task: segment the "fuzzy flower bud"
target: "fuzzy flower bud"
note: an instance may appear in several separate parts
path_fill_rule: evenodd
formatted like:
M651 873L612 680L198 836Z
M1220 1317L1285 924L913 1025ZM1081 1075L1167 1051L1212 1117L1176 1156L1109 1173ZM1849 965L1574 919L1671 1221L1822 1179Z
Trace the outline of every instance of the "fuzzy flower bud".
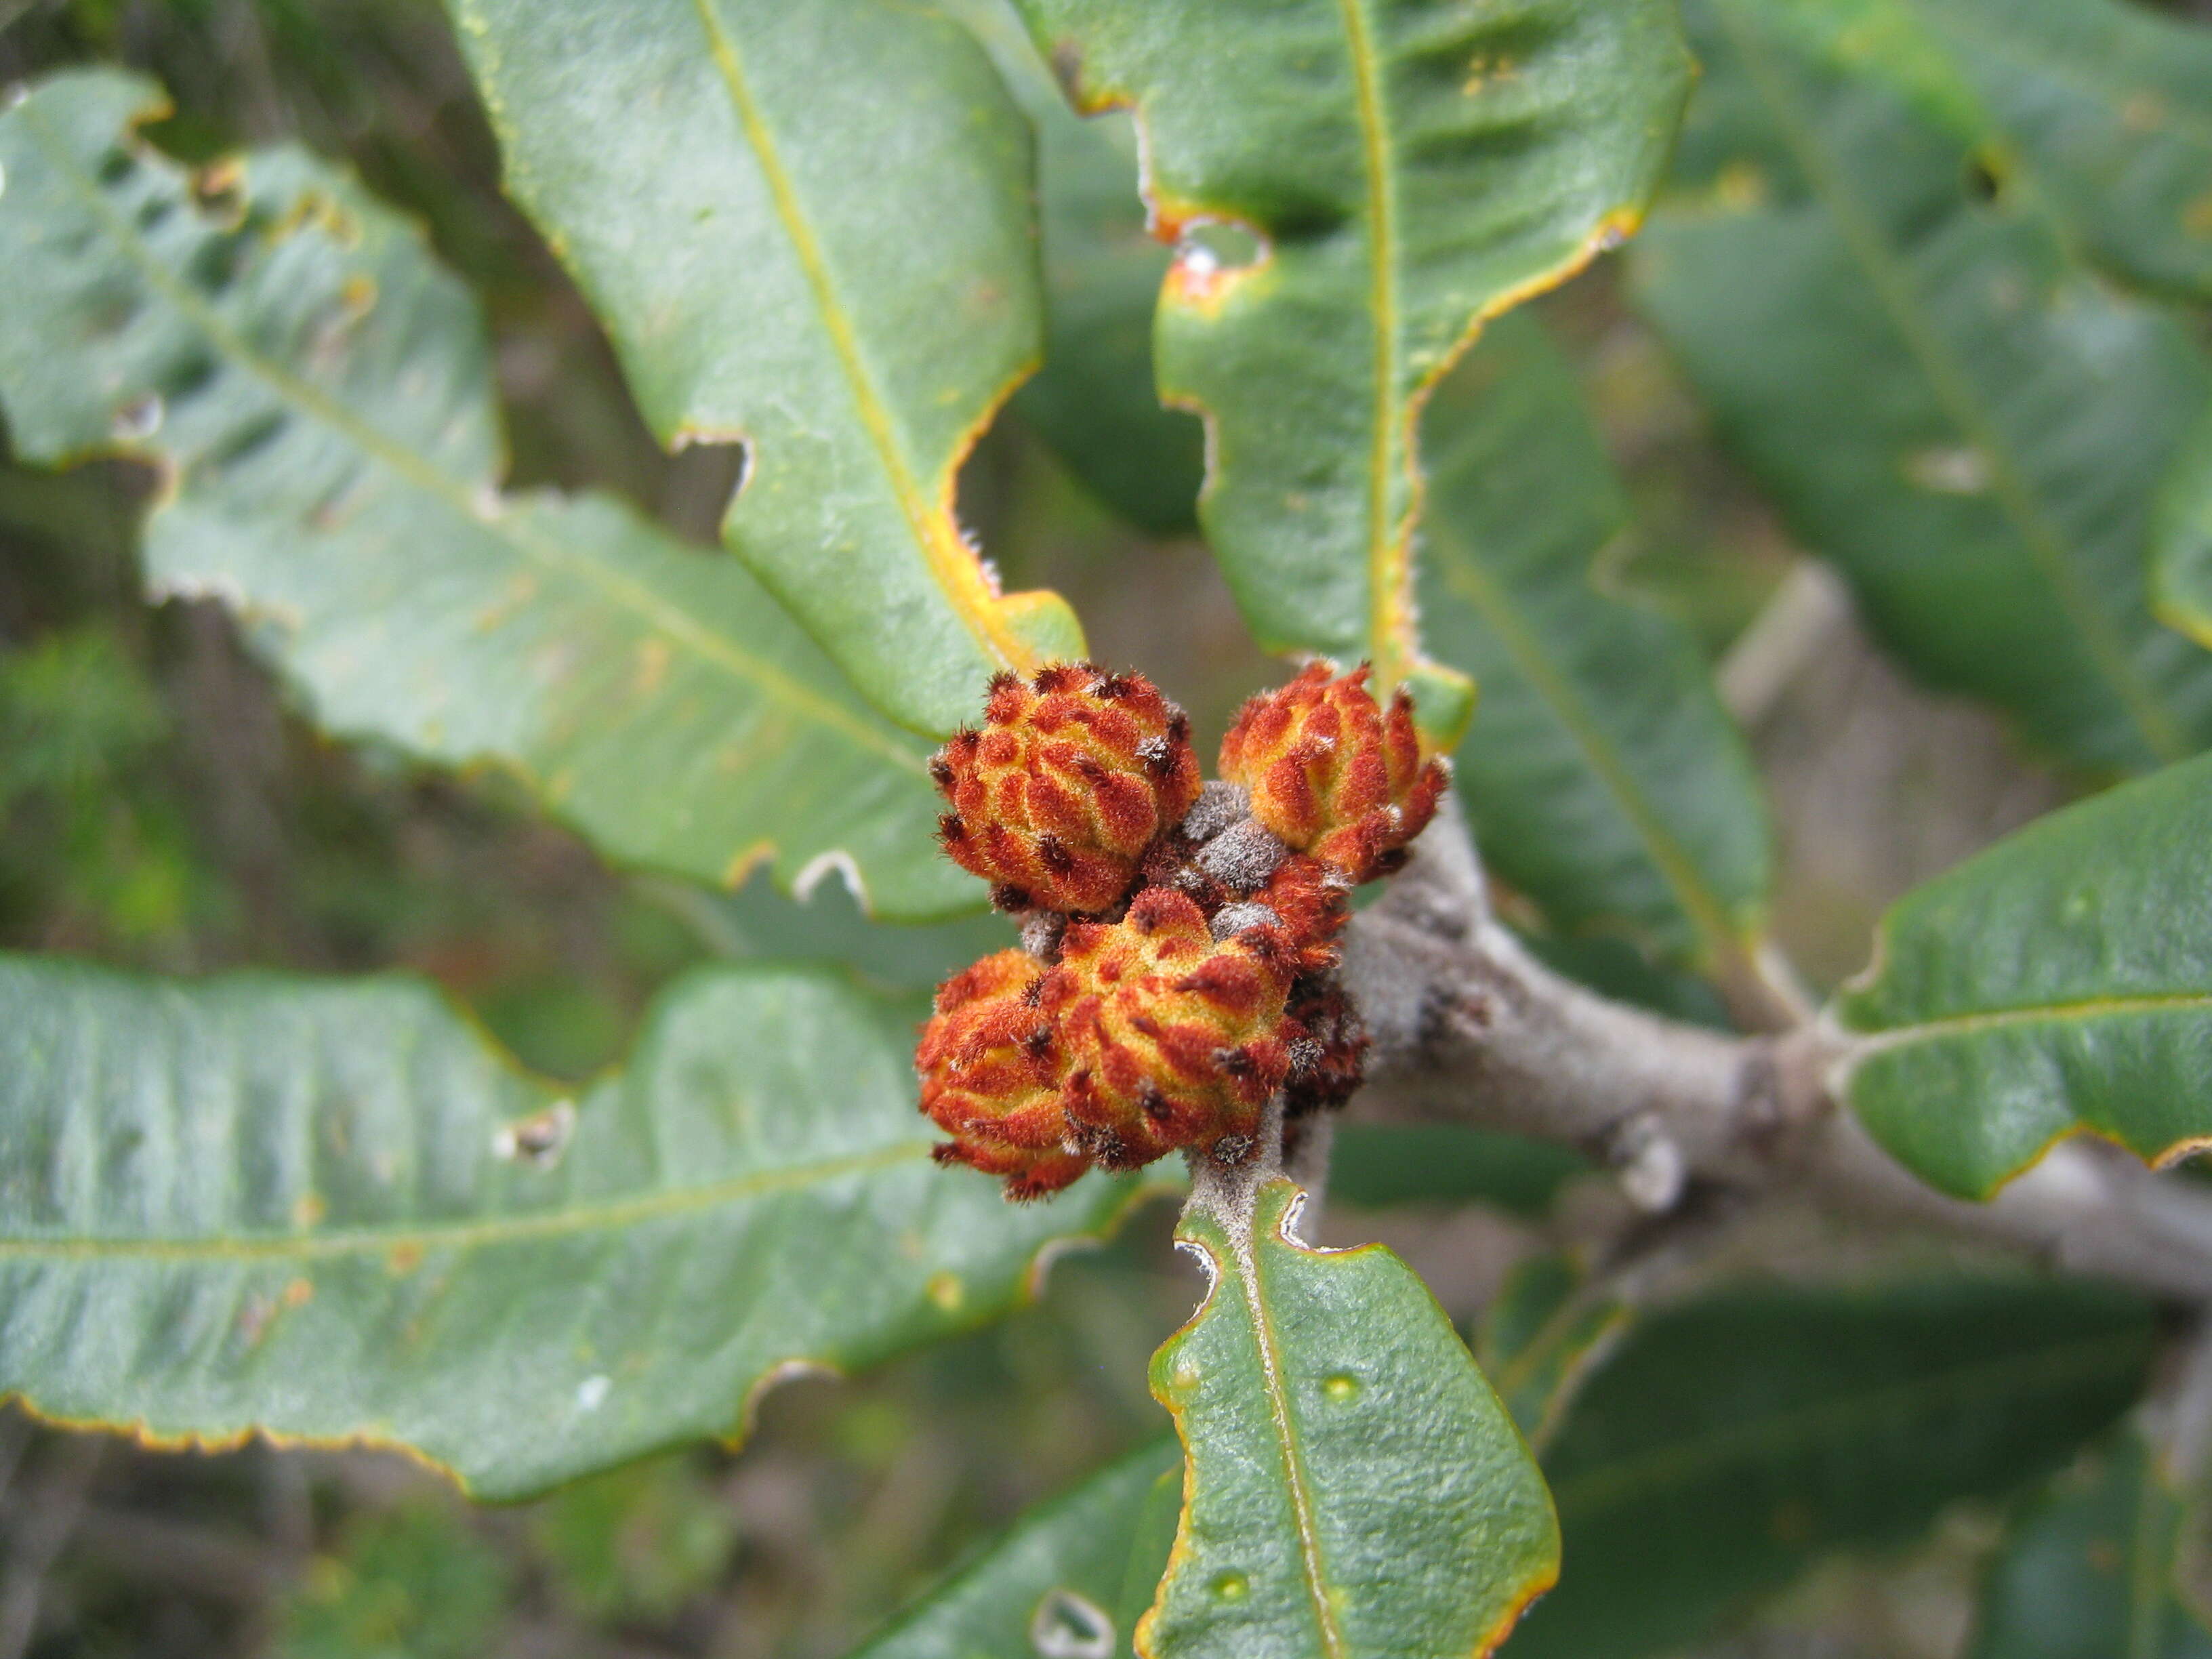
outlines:
M1368 666L1333 680L1324 664L1310 665L1287 685L1248 701L1224 739L1219 758L1222 776L1249 792L1252 816L1281 841L1361 882L1388 872L1395 854L1420 832L1432 817L1446 779L1439 763L1421 762L1409 697L1401 688L1385 713L1367 690Z
M994 884L994 901L1005 908L1099 914L1117 908L1138 884L1140 860L1156 838L1176 826L1197 799L1201 783L1185 715L1139 674L1108 674L1089 664L1061 664L1040 670L1028 681L1004 673L993 681L983 728L957 732L931 762L931 774L954 809L940 818L940 837L947 853L963 867Z
M1107 1168L1135 1168L1180 1146L1209 1147L1255 1133L1265 1103L1288 1074L1294 1030L1283 1018L1285 999L1296 974L1295 949L1279 928L1261 924L1216 942L1200 907L1181 891L1155 887L1138 894L1121 923L1073 925L1062 944L1062 962L1047 977L1040 999L1067 1052L1062 1100L1074 1143Z
M1294 855L1281 863L1252 899L1272 913L1295 948L1297 970L1302 974L1322 973L1337 967L1341 954L1338 941L1348 914L1348 884L1345 878L1322 861L1309 856Z
M1285 1012L1299 1028L1301 1040L1293 1045L1291 1069L1285 1085L1285 1114L1290 1121L1343 1106L1357 1091L1364 1077L1370 1038L1364 1023L1344 990L1332 975L1303 979L1292 994Z
M1005 951L986 957L945 982L937 994L934 1014L924 1027L915 1060L921 1080L921 1109L954 1139L935 1150L939 1162L957 1162L1006 1178L1008 1195L1019 1200L1041 1196L1068 1185L1088 1168L1088 1158L1063 1150L1066 1125L1058 1094L1060 1051L1048 1019L1037 1006L1045 966L1023 951Z

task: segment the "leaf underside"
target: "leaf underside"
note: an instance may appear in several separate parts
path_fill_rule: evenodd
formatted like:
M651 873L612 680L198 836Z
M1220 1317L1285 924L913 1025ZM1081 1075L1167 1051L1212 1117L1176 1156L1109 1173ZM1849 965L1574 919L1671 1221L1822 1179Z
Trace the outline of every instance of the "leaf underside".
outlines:
M52 1419L131 1429L157 1443L226 1443L250 1434L410 1448L488 1498L514 1498L682 1440L738 1432L754 1393L796 1364L847 1370L971 1324L1019 1300L1047 1244L1109 1226L1138 1188L1094 1179L1053 1205L1009 1206L988 1179L933 1166L908 1069L914 1006L868 996L831 971L737 966L692 975L658 1003L627 1066L572 1097L517 1071L426 985L398 978L327 983L256 975L167 985L52 959L0 958L0 1387Z
M1411 684L1431 740L1454 738L1470 704L1463 680L1420 658L1409 562L1419 499L1413 438L1420 400L1481 320L1565 278L1635 226L1662 161L1687 80L1672 7L1656 0L1537 0L1451 16L1411 0L1307 0L1269 8L1137 7L1116 0L1024 0L1041 48L1073 69L1083 106L1132 105L1146 136L1146 194L1159 234L1190 233L1161 293L1156 355L1162 396L1206 416L1211 465L1200 514L1248 622L1265 647L1374 662L1382 684ZM1239 227L1257 248L1219 250L1204 239L1208 222Z
M294 150L264 151L195 179L132 136L161 102L143 80L100 70L55 77L1 116L0 390L19 454L49 464L114 451L155 462L167 481L144 531L148 580L156 592L218 596L249 621L253 639L336 733L385 739L433 762L503 766L612 858L719 883L769 861L784 884L836 863L885 915L942 915L975 902L979 888L936 854L925 745L867 708L752 577L726 556L684 546L610 495L499 495L502 441L481 319L465 290L433 262L417 234L346 179Z
M1905 897L1881 923L1873 970L1839 995L1833 1012L1845 1031L1867 1038L1842 1079L1842 1094L1886 1148L1936 1187L1964 1197L1986 1197L2063 1135L2092 1131L2154 1161L2171 1158L2212 1137L2212 908L2205 826L2212 822L2212 756L2166 769L2043 818Z
M2155 1338L2151 1310L2137 1299L2091 1284L1943 1279L1850 1290L1747 1286L1647 1317L1581 1390L1545 1461L1565 1534L1565 1576L1505 1647L1506 1659L1626 1659L1680 1649L1787 1583L1824 1552L1897 1547L1917 1536L1946 1505L1962 1498L2000 1497L2058 1467L2140 1396Z
M1974 146L1874 74L1837 69L1753 0L1702 0L1688 10L1706 74L1692 111L1671 202L1638 246L1636 293L1711 405L1724 438L1759 474L1801 538L1844 569L1874 629L1929 684L1988 698L2012 711L2037 741L2099 770L2142 769L2192 753L2212 738L2212 657L2153 618L2147 592L2148 505L2175 448L2212 392L2204 355L2172 314L2113 294L2068 258L2063 236L2029 191L1978 198Z
M2138 1433L2124 1433L2096 1468L2069 1471L2013 1525L1984 1583L1971 1659L2212 1659L2212 1629L2177 1589L2185 1517L2182 1501L2158 1466L2157 1454Z
M978 45L933 8L881 0L645 0L616 8L592 0L448 0L501 144L507 187L572 270L611 334L646 419L664 442L744 441L747 474L724 524L724 538L872 702L905 726L939 735L975 717L992 671L1083 655L1082 633L1063 600L1047 593L1001 596L952 513L957 467L994 410L1039 356L1041 319L1029 128Z
M1626 531L1627 508L1589 411L1565 360L1534 318L1503 318L1439 387L1425 418L1431 497L1425 528L1421 611L1430 647L1484 688L1474 723L1455 757L1455 776L1486 862L1563 931L1611 930L1630 934L1662 957L1719 968L1744 957L1756 936L1771 875L1770 827L1753 765L1717 696L1709 667L1685 629L1652 607L1601 591L1598 565Z
M1194 1206L1177 1236L1210 1262L1213 1284L1199 1313L1153 1356L1152 1390L1175 1415L1188 1460L1183 1514L1158 1598L1138 1630L1139 1651L1158 1659L1297 1659L1423 1652L1486 1654L1558 1573L1558 1538L1548 1498L1528 1449L1434 1299L1399 1260L1380 1246L1321 1254L1298 1243L1289 1231L1304 1194L1279 1178L1261 1188L1245 1232Z

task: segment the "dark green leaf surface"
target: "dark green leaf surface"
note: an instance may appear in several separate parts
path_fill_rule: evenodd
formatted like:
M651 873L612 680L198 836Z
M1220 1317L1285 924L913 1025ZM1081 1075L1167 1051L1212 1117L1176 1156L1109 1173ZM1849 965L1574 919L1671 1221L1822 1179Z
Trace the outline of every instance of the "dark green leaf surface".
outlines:
M1105 1226L1131 1201L1131 1183L1092 1180L1051 1205L1009 1206L990 1180L933 1166L909 1071L915 1005L868 997L833 972L736 966L693 975L663 998L627 1066L572 1097L515 1070L426 986L406 980L319 982L251 975L186 985L155 983L56 960L0 959L0 1388L52 1418L129 1427L157 1442L230 1442L249 1432L411 1447L489 1497L514 1497L685 1438L738 1432L754 1392L795 1364L850 1368L975 1322L1020 1298L1047 1243Z
M2147 286L2212 299L2212 28L2125 0L1917 0L1994 115L2018 164L2097 260Z
M1210 477L1200 514L1246 617L1264 647L1374 661L1382 684L1413 683L1431 735L1455 736L1468 704L1464 684L1421 660L1414 626L1410 556L1419 496L1413 435L1420 401L1477 324L1567 276L1635 227L1664 155L1686 82L1672 7L1657 0L1538 0L1510 10L1449 13L1409 0L1304 0L1268 8L1132 5L1128 0L1024 0L1041 46L1073 64L1085 106L1132 104L1146 136L1147 196L1158 229L1186 238L1163 293L1156 337L1162 393L1204 411L1211 428ZM1210 242L1208 225L1232 227L1254 249Z
M1099 497L1136 526L1161 536L1193 531L1204 465L1202 427L1193 415L1162 407L1154 383L1152 338L1154 305L1171 255L1150 233L1138 189L1138 140L1126 113L1083 118L1069 107L1023 29L1010 0L953 0L953 9L984 43L1036 128L1045 292L1045 363L1017 393L1012 406Z
M1872 969L1838 997L1833 1012L1846 1031L1869 1036L1839 1080L1843 1095L1886 1148L1935 1186L1962 1196L1986 1196L2063 1136L2087 1129L2153 1160L2169 1158L2212 1138L2212 756L2162 771L2041 819L1905 897L1882 920Z
M1487 863L1563 930L1610 929L1628 933L1666 957L1719 969L1742 963L1756 938L1770 875L1770 827L1753 767L1714 690L1710 669L1686 629L1652 607L1602 592L1598 566L1626 532L1627 506L1571 368L1534 319L1503 318L1438 388L1424 422L1431 475L1420 608L1428 644L1441 659L1471 673L1484 690L1474 723L1455 756L1455 777Z
M1260 1188L1246 1231L1194 1206L1177 1236L1209 1261L1213 1282L1200 1312L1153 1356L1152 1391L1175 1414L1188 1461L1183 1516L1159 1599L1139 1629L1139 1650L1158 1659L1359 1659L1359 1656L1486 1654L1557 1572L1559 1541L1549 1501L1528 1449L1433 1298L1401 1261L1379 1246L1322 1254L1297 1243L1290 1231L1304 1194L1279 1178Z
M1474 1342L1477 1359L1531 1445L1540 1453L1554 1437L1581 1379L1626 1328L1631 1310L1616 1298L1590 1293L1589 1277L1574 1261L1562 1254L1537 1255L1516 1267L1484 1313Z
M853 1659L1038 1659L1038 1655L1127 1655L1131 1650L1132 1623L1122 1609L1134 1548L1143 1542L1143 1522L1161 1486L1177 1484L1182 1459L1170 1438L1146 1446L1022 1517L983 1553L856 1652ZM1155 1557L1148 1562L1141 1610L1166 1554L1166 1540L1159 1540Z
M744 441L748 472L723 526L726 539L878 707L918 731L944 732L975 716L991 670L1083 654L1082 635L1066 604L1049 593L1002 597L953 516L955 471L974 438L1038 355L1040 311L1028 128L978 45L933 8L890 0L449 0L501 143L509 190L544 230L610 330L647 420L665 442Z
M433 761L505 766L611 856L720 883L770 860L785 884L835 865L850 871L880 913L939 915L973 902L979 887L936 853L924 745L869 710L752 578L727 556L683 546L611 497L501 496L501 440L483 331L472 302L401 221L295 151L264 152L198 182L130 136L160 100L144 82L100 71L50 81L0 117L0 389L19 453L48 463L115 449L157 462L168 481L145 530L148 576L157 591L219 595L252 622L258 641L336 732L387 739Z
M1620 1659L1678 1648L1789 1581L1825 1550L1908 1542L1947 1503L2008 1492L2054 1468L2130 1404L2145 1377L2154 1333L2148 1308L2120 1294L2083 1284L1952 1280L1860 1291L1761 1289L1733 1291L1644 1320L1582 1390L1546 1462L1565 1534L1565 1576L1506 1648L1509 1659Z
M2147 593L2148 504L2170 458L2212 388L2203 355L2173 316L2114 295L2068 259L2062 236L2026 191L1977 199L1972 144L1875 75L1841 71L1770 20L1775 8L1755 0L1704 0L1691 11L1705 76L1686 135L1678 195L1641 246L1637 291L1712 408L1723 435L1770 487L1799 537L1844 568L1874 628L1928 682L2001 702L2041 742L2091 768L2140 769L2191 753L2212 738L2212 657L2153 619Z
M2118 0L1756 0L1764 21L1791 31L1850 73L1887 81L1977 148L1991 189L2028 191L2076 252L2136 285L2183 296L2212 295L2212 28Z
M2212 411L2208 411L2172 468L2160 497L2156 524L2156 586L2160 616L2172 625L2184 630L2208 648L2212 648Z
M2031 190L2082 254L2138 285L2179 295L2212 295L2212 28L2123 0L1762 0L1765 17L1799 32L1850 70L1891 81L1978 145L1996 188Z
M2071 1471L2014 1524L1985 1583L1970 1659L2212 1659L2212 1633L2175 1590L2183 1510L2140 1437L2130 1433L2093 1469Z
M1369 1208L1408 1203L1488 1203L1533 1220L1547 1214L1564 1182L1591 1167L1577 1152L1557 1143L1504 1133L1449 1125L1401 1125L1353 1122L1337 1127L1330 1156L1330 1200Z

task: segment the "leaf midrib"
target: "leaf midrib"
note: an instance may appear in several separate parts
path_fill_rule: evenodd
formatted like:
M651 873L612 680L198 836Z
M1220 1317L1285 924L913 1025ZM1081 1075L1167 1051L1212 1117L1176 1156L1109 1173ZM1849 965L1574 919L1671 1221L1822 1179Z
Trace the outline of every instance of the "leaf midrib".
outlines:
M1835 222L1844 244L1865 273L1870 286L1954 425L1990 459L1996 496L2150 752L2162 762L2182 758L2189 747L2128 659L2125 646L2092 595L2083 588L2062 538L2051 529L1967 380L1939 337L1922 324L1910 287L1890 251L1801 114L1755 33L1735 15L1735 0L1717 0L1713 9L1780 133Z
M1344 1639L1328 1594L1316 1517L1281 1370L1280 1340L1268 1310L1261 1283L1259 1263L1261 1243L1255 1236L1257 1224L1248 1218L1243 1225L1224 1228L1234 1254L1261 1360L1270 1419L1278 1437L1299 1550L1301 1565L1326 1659L1344 1659Z
M1400 373L1398 356L1399 309L1395 269L1396 204L1388 153L1388 121L1383 109L1381 70L1363 0L1339 0L1354 87L1369 210L1370 303L1375 331L1374 369L1368 485L1369 652L1382 681L1377 690L1388 692L1400 668L1395 616L1402 576L1397 538L1389 520L1389 484L1395 458L1395 436L1401 423L1394 416Z
M2109 995L1976 1011L1851 1034L1852 1060L1916 1043L2016 1027L2172 1012L2202 1012L2212 1017L2212 991Z
M908 531L945 596L988 658L1005 666L1024 667L1030 655L1009 633L981 567L942 512L933 509L923 495L831 276L826 258L769 125L753 94L740 51L714 0L692 0L720 75L769 191L777 217L802 271L861 421Z
M1637 1455L1616 1459L1551 1482L1554 1500L1562 1517L1617 1508L1671 1486L1687 1484L1765 1451L1790 1452L1829 1437L1858 1438L1861 1425L1893 1418L1898 1409L1945 1400L1958 1401L2052 1390L2104 1372L2139 1370L2141 1353L2117 1361L2111 1337L2072 1341L2025 1358L2016 1353L1982 1359L1838 1399L1815 1402L1747 1424L1711 1429Z
M166 1261L298 1260L385 1253L401 1248L473 1249L528 1239L542 1239L633 1227L775 1193L821 1184L848 1176L929 1161L929 1141L898 1142L867 1152L744 1174L700 1186L670 1188L567 1208L517 1212L468 1220L348 1228L291 1235L189 1238L18 1235L0 1237L0 1261L147 1259Z
M480 511L471 489L258 351L188 284L178 279L110 204L48 125L33 101L16 111L48 161L148 282L227 356L258 376L287 404L325 425L404 480L533 562L568 574L731 676L917 775L927 770L921 757L805 687L633 579L528 530L526 524L504 511L489 519Z
M1429 530L1440 551L1447 544L1459 550L1461 557L1437 559L1435 566L1446 584L1485 617L1526 678L1551 708L1634 831L1700 939L1709 962L1723 964L1745 954L1747 943L1729 921L1727 903L1708 885L1688 850L1675 839L1571 682L1553 670L1544 647L1526 627L1511 601L1480 567L1480 557L1441 516Z

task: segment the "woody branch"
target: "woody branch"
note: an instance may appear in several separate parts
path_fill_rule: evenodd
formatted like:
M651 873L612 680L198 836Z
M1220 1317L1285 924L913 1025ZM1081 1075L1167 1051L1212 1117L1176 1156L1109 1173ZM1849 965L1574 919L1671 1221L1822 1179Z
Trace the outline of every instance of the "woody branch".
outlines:
M1454 1119L1569 1143L1615 1168L1631 1200L1654 1213L1672 1210L1692 1180L1752 1193L1796 1186L1836 1211L1869 1218L1915 1223L2027 1252L2065 1270L2106 1277L2191 1304L2212 1303L2212 1194L2146 1169L2118 1150L2081 1140L2063 1144L1986 1203L1963 1202L1934 1191L1892 1159L1833 1098L1827 1082L1851 1040L1814 1020L1773 1035L1734 1036L1660 1018L1601 997L1545 969L1489 914L1480 866L1458 815L1442 813L1383 898L1352 921L1343 972L1375 1039L1362 1113Z

